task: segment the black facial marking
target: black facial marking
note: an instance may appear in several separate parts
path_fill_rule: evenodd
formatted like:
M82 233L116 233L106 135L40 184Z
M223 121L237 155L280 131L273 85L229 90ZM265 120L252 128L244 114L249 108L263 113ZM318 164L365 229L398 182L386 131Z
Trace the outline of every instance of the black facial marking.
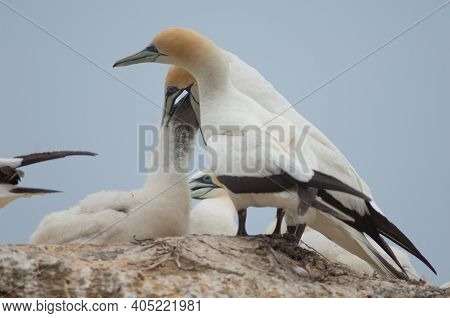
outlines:
M164 54L160 52L159 51L154 44L152 44L145 49L145 50L149 52L156 53L159 55L157 56L167 56L167 54Z
M159 52L154 44L153 44L146 48L147 51L155 53L159 53Z

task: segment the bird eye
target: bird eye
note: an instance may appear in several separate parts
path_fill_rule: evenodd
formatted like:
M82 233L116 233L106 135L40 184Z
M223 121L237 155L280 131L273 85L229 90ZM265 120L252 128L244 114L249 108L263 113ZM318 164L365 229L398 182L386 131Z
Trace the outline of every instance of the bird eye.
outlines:
M210 183L212 180L210 176L209 175L205 175L203 178L203 179L206 183Z
M158 53L158 51L155 45L153 44L146 48L147 51L151 52Z
M166 95L171 95L175 94L178 90L178 88L173 86L169 86L168 88L167 86Z

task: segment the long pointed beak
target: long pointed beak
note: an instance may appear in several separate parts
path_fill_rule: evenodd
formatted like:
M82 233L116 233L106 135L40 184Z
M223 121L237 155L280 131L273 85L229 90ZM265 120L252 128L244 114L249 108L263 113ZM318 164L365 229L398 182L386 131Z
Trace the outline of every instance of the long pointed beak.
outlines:
M213 183L204 183L200 181L196 180L191 180L189 183L190 190L191 192L191 196L193 199L197 199L201 200L206 198L206 195L215 189L221 188Z
M214 183L206 183L201 181L197 179L193 179L195 180L190 180L188 183L190 190L193 191L201 189L216 189L221 187L219 186Z
M137 53L121 59L114 63L113 67L118 67L127 66L135 64L145 63L149 63L153 62L162 54L157 51L151 50L147 48Z

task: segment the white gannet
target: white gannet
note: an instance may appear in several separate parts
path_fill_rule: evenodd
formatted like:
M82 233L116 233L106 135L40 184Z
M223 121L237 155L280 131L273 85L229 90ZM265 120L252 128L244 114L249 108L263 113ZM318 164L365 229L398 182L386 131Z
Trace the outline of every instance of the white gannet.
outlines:
M220 186L220 182L216 179L212 173L207 171L200 171L191 176L189 184L191 191L191 197L195 199L201 200L191 211L189 234L229 235L236 235L238 228L235 220L237 215L237 212L232 201L225 190Z
M372 198L371 190L364 180L360 177L352 165L336 146L316 127L295 110L289 102L254 68L243 61L236 55L230 52L224 51L230 64L230 72L233 84L237 88L242 92L253 99L276 116L280 115L288 119L298 126L306 125L311 128L308 132L308 144L313 152L320 171L335 177ZM430 263L426 260L412 243L392 224L386 219L380 209L373 200L365 204L361 204L362 200L344 193L334 192L329 192L326 198L328 203L335 200L346 208L363 215L370 214L377 219L376 226L380 232L417 257L436 273ZM357 245L363 245L367 243L364 238L357 239L344 235L337 235L333 227L323 226L332 222L336 227L347 228L347 224L333 220L324 221L324 218L330 219L329 215L326 215L315 209L315 218L309 225L320 230L323 234L333 238L343 247L357 254L370 263L369 259L373 257L372 252L363 246L361 251L357 252L354 248L360 249ZM413 274L412 266L406 255L395 253L406 271ZM277 229L283 214L278 211ZM291 227L291 233L295 230L295 226L288 226L288 232ZM394 252L399 250L394 248ZM292 213L287 212L288 216Z
M296 211L298 206L299 214L291 212L286 218L293 224L312 224L319 213L309 207L317 207L326 213L327 220L322 220L322 230L336 241L343 241L352 252L367 254L372 247L364 243L343 239L352 231L360 236L351 238L355 241L363 240L362 232L367 233L400 265L394 254L380 234L388 237L412 253L434 270L429 263L403 234L379 212L369 196L322 171L310 144L310 138L305 139L300 156L304 161L298 160L299 152L297 142L303 138L298 132L298 126L291 132L292 123L283 116L277 116L234 87L230 75L229 56L208 39L193 31L179 28L171 28L163 31L156 36L149 47L138 53L118 61L114 66L123 66L140 63L153 62L178 65L188 70L195 78L199 86L201 106L201 125L205 132L208 149L215 154L216 161L213 169L218 178L228 189L235 205L239 210L252 206L272 206ZM383 257L373 256L373 265L396 277L405 277L400 273L392 268ZM350 225L347 229L335 229L338 222ZM247 164L246 168L258 168L251 171L243 168L243 161ZM349 194L356 197L351 200L343 200ZM299 198L293 200L292 189ZM281 131L269 131L270 126ZM246 147L245 152L240 148L244 143ZM321 200L315 200L318 194ZM216 130L206 130L211 127Z
M320 233L307 226L302 237L299 246L316 251L329 260L333 262L337 262L345 265L359 273L372 275L374 272L374 268L368 263L362 259L342 248ZM419 276L410 259L404 251L392 245L391 248L409 277L418 280ZM396 267L396 265L388 256L373 240L369 239L369 241L383 257L387 259L392 266ZM274 219L269 225L266 230L266 234L271 234L276 226L277 219ZM287 226L284 219L281 226L281 233L287 233Z
M205 171L200 171L191 177L190 185L192 198L203 200L191 211L191 229L190 234L222 234L231 235L237 231L235 220L237 211L227 193L222 187L221 183L216 179L212 173ZM375 269L367 262L342 248L318 232L308 227L305 230L299 245L303 248L312 249L318 252L332 262L337 262L346 265L356 272L369 275L373 274ZM410 278L418 279L419 276L411 261L406 253L395 246L391 246L394 253ZM266 234L272 234L278 231L274 228L280 226L280 234L288 232L286 222L282 217L274 220L270 223L266 230ZM395 267L396 265L380 247L375 244L373 240L369 239L369 241L383 257L387 258L390 264ZM229 228L229 233L225 233L226 223ZM278 222L281 218L282 222Z
M24 174L19 168L41 162L62 158L69 156L96 156L95 153L83 151L56 151L52 152L36 153L18 156L13 158L0 158L0 209L9 203L19 198L30 197L36 195L43 195L43 194L59 192L55 190L22 187L18 186L19 183Z
M253 204L245 203L242 209L252 206L285 206L287 201L280 193L285 193L287 189L295 187L296 194L291 196L299 195L303 199L288 207L295 208L299 206L302 217L310 206L320 206L329 211L330 209L314 200L318 189L326 189L346 192L367 199L366 195L348 186L337 179L312 169L296 158L297 150L293 150L290 144L302 138L297 130L291 131L292 125L283 118L276 118L274 127L282 130L283 142L275 137L278 132L272 132L260 128L261 124L273 118L272 114L263 108L250 98L236 90L230 81L228 74L228 63L220 49L207 39L192 31L181 29L168 29L157 36L154 42L167 46L166 51L173 50L174 54L169 55L158 51L154 43L141 52L116 62L113 67L148 62L157 62L181 66L194 74L200 87L199 91L203 110L201 115L202 127L208 128L206 138L215 137L208 141L208 149L222 159L226 157L226 146L231 139L232 146L238 147L244 140L247 147L246 152L240 152L240 148L232 152L232 163L239 165L229 172L227 160L219 160L214 172L218 178L231 191L241 197L247 196ZM250 166L255 167L261 166L258 171L243 171L241 163L250 159ZM180 37L172 42L173 35L177 36L179 31L194 43L186 43L186 38ZM206 45L204 52L199 54L199 48L192 48L192 44ZM254 196L255 192L265 194ZM263 156L259 155L261 147ZM267 196L268 191L273 195ZM250 131L255 127L257 131Z
M191 177L190 185L192 198L203 200L191 210L191 227L190 234L233 235L237 232L237 226L235 220L237 211L227 193L222 187L221 183L217 180L211 172L205 171L200 171ZM374 268L360 258L342 248L318 232L308 227L305 230L299 245L303 248L314 250L332 262L337 262L346 265L356 272L371 275L374 273ZM410 278L418 279L419 276L411 261L406 253L395 246L391 246L394 253ZM388 258L388 256L373 240L369 239L379 253L389 261L392 266L396 266L394 262ZM270 223L266 230L266 234L273 234L280 218L277 218ZM286 221L281 217L280 232L285 234L287 231Z
M176 68L171 68L166 76L165 95L165 105L163 113L163 119L160 130L159 142L153 155L153 162L157 167L156 171L150 172L143 188L132 191L103 191L89 195L78 204L64 211L52 213L46 216L30 238L30 243L37 244L51 243L55 244L78 243L104 244L108 243L131 242L133 238L142 239L153 237L178 236L187 234L189 227L189 215L191 207L191 200L189 188L187 182L186 167L193 145L194 136L198 125L191 106L185 107L173 117L173 113L178 103L190 103L184 88L178 89L173 88L183 84L183 70Z

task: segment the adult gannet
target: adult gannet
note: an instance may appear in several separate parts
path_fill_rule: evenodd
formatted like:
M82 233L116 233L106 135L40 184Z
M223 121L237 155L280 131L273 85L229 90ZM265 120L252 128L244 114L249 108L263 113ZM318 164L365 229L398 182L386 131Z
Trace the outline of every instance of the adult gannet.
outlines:
M357 213L363 216L369 214L375 219L377 230L417 257L436 273L429 262L425 259L413 244L392 224L385 218L381 210L374 201L369 187L342 153L321 131L302 116L295 109L257 70L243 61L236 55L230 52L223 51L229 62L232 81L234 86L242 92L253 99L276 116L282 116L299 126L307 125L310 129L308 136L308 144L313 152L319 169L324 172L335 177L369 196L373 200L363 204L359 198L338 192L330 192L323 198L329 203L335 202L334 207L341 205L347 209L352 210L346 212ZM360 245L366 245L368 241L357 233L358 239L342 233L348 233L348 227L345 223L332 218L316 209L312 208L314 217L309 225L330 238L344 248L371 263L370 259L374 257L372 252L365 247L361 250ZM397 253L398 249L394 250L407 273L415 274L411 269L410 262L406 255ZM286 220L291 223L291 233L295 228L294 221L287 217ZM277 229L278 227L280 218L277 218ZM328 226L331 222L335 226ZM287 213L288 216L293 213Z
M37 244L51 243L55 244L76 243L82 243L103 244L108 243L131 242L133 238L144 239L152 237L179 236L186 234L189 229L189 215L191 207L191 201L189 189L186 179L186 168L193 145L194 136L198 125L191 106L184 107L173 116L178 103L190 103L184 88L177 88L184 82L178 75L184 72L172 67L166 76L165 95L165 104L157 149L153 154L153 164L158 164L156 172L150 172L143 188L132 191L104 191L92 194L88 196L78 204L67 210L53 213L46 216L30 238L30 243Z
M232 192L240 194L257 192L262 193L273 192L276 198L279 191L284 191L288 188L297 187L297 194L304 198L297 204L304 215L310 205L320 205L314 201L316 189L326 189L346 192L368 200L367 196L332 177L305 166L287 149L292 140L302 138L297 135L298 131L288 131L291 125L283 118L277 118L275 122L285 136L282 142L273 133L259 127L261 123L272 118L271 113L261 107L254 101L234 88L230 81L228 74L228 62L222 58L221 49L205 38L194 32L182 29L169 29L160 34L154 42L167 46L166 51L174 50L174 54L170 56L157 50L155 43L141 52L130 57L118 61L114 66L123 66L145 62L159 62L169 64L178 64L192 73L200 87L199 91L203 110L201 115L202 127L210 128L206 135L207 139L214 136L208 144L208 148L218 154L218 158L224 159L226 141L231 139L233 146L238 145L244 138L251 137L246 141L249 148L244 154L239 151L232 152L232 161L240 165L247 157L251 161L250 166L255 167L262 164L261 171L246 172L239 166L233 171L227 171L227 160L218 160L219 166L215 167L215 173L218 177ZM165 37L177 36L178 31L182 33L198 44L203 40L206 50L199 54L198 47L191 50L183 44L188 44L182 36L173 41L166 41ZM254 155L258 150L264 147L271 152L262 153L268 158ZM254 135L248 130L250 126L257 129L256 133L264 140L256 140ZM231 111L238 109L237 114ZM190 53L186 54L185 47Z
M213 169L219 180L226 185L237 208L252 206L271 206L288 209L287 217L295 224L312 224L319 213L309 207L316 207L327 213L325 227L336 227L335 222L347 223L355 233L367 233L400 265L394 254L380 234L388 237L418 257L434 271L431 265L399 229L385 218L371 201L370 194L359 191L321 170L317 157L309 144L310 138L305 139L300 157L307 160L298 160L298 140L303 140L298 131L298 124L291 132L292 124L286 117L277 116L234 87L230 73L229 56L208 39L193 31L179 28L169 28L158 34L147 48L136 54L118 61L114 66L123 66L140 63L151 62L177 65L186 69L194 76L199 86L201 109L201 119L209 149L216 155L217 162ZM396 277L405 277L391 268L384 258L374 258L373 262ZM341 229L328 230L337 241L342 236ZM243 161L256 170L250 172L242 167ZM356 250L367 249L358 245L350 247ZM244 143L246 147L245 152L240 148ZM347 240L341 239L347 244L354 244ZM269 131L270 126L278 132ZM251 136L255 131L259 136ZM298 214L289 211L296 211L298 206ZM215 131L205 129L213 127ZM355 198L349 200L349 194ZM318 194L321 200L315 200ZM335 191L345 192L339 194Z
M221 183L215 178L213 174L207 171L200 171L191 177L190 185L192 198L203 200L195 206L191 212L191 227L190 234L233 235L236 233L237 227L235 220L237 211L227 193L222 187ZM362 274L373 274L376 269L360 258L342 248L318 232L308 227L304 231L302 239L299 245L304 248L311 249L318 252L329 260L343 264L355 271ZM407 254L398 248L391 246L394 253L410 278L418 279L419 277ZM278 221L278 217L267 227L266 234L274 234ZM387 259L388 255L381 248L373 244L374 240L369 240L376 249L378 253ZM285 220L282 219L280 226L281 233L287 233L287 226ZM391 265L395 267L395 263L388 259Z
M212 173L205 171L201 171L191 177L190 185L192 198L197 198L202 200L191 212L191 228L193 223L197 224L190 234L229 234L224 232L225 227L224 224L229 224L230 233L236 233L236 226L235 219L237 212L231 200L219 181L214 177ZM302 248L312 249L318 252L329 260L343 264L349 267L356 272L364 274L372 274L379 269L355 255L342 248L318 232L308 227L307 226L299 244ZM407 254L398 248L391 246L394 253L410 278L418 279L419 277ZM287 233L287 228L286 221L281 217L282 222L277 218L267 227L266 234L272 234L276 232L275 228L280 227L280 233ZM368 240L375 248L377 253L386 258L394 268L396 265L380 247L374 244L374 240ZM208 232L210 228L215 229ZM195 209L199 210L194 214Z
M189 234L226 235L236 235L238 228L236 221L237 212L232 201L225 190L220 186L220 182L216 179L212 173L207 171L200 171L191 176L189 184L191 191L191 197L195 199L202 200L191 209L190 226Z
M29 197L36 195L43 195L49 193L54 193L60 191L53 190L34 188L19 187L18 185L24 175L24 174L19 168L37 163L61 158L69 156L95 156L95 153L83 151L57 151L53 152L37 153L19 156L12 158L0 158L0 209L18 198Z

